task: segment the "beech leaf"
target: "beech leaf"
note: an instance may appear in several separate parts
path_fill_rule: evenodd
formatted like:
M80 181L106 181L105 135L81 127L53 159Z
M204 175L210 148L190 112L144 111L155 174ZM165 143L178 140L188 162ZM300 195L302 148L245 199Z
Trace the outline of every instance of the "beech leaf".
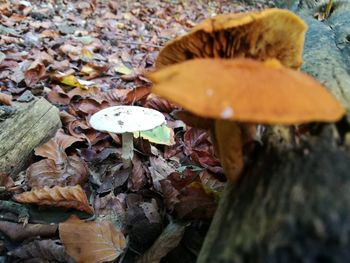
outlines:
M72 215L66 222L59 224L59 232L60 238L68 254L74 258L77 262L92 263L111 261L115 259L122 253L126 246L126 241L124 235L117 229L113 225L111 221L91 222L86 222Z
M15 195L14 198L17 202L24 203L28 203L40 205L46 205L67 208L73 208L90 214L94 214L94 210L92 206L90 206L86 195L81 186L77 185L78 186L68 186L64 187L56 186L52 188L46 187L39 189L34 189L30 191Z

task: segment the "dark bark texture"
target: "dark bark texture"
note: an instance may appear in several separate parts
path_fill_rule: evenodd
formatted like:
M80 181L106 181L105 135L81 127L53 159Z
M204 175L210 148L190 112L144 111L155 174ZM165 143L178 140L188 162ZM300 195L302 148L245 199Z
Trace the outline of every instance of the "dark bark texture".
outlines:
M268 136L255 162L247 168L241 181L237 184L229 183L224 192L217 211L197 261L201 263L257 263L261 262L276 263L337 263L350 261L350 154L340 142L334 139L334 133L331 132L333 125L323 126L323 131L316 136L306 136L298 146L280 142L277 137ZM309 27L306 37L303 71L308 72L322 82L343 104L347 109L347 121L349 121L350 111L350 0L334 1L334 7L329 18L319 22L314 16L319 12L323 12L327 1L305 0L276 0L274 4L278 7L291 9L307 22ZM262 3L267 4L269 1L247 0L250 4ZM345 123L345 129L345 133L349 126Z

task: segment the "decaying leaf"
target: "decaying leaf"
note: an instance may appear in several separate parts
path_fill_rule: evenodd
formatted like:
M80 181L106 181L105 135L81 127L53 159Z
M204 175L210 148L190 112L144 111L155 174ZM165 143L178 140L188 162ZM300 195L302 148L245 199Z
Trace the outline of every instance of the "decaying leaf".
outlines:
M207 191L199 180L196 172L187 169L182 173L174 172L167 177L167 179L160 182L162 187L163 192L166 205L169 210L174 212L177 217L189 219L207 219L212 217L217 205L217 198L213 192Z
M153 183L154 188L158 191L161 192L161 187L159 181L166 178L170 174L175 171L175 167L170 164L171 163L166 162L163 158L159 156L160 157L150 157L150 162L151 166L149 167L149 171L150 171Z
M132 172L129 178L129 181L130 187L133 191L137 191L141 189L144 187L147 181L147 179L145 173L145 169L143 166L141 161L137 155L134 155L132 162L133 163Z
M137 262L138 263L156 263L160 262L163 257L169 252L178 246L184 234L185 229L187 224L176 223L172 222L167 225L167 226L162 233L157 239L149 250L145 252Z
M35 240L27 244L23 245L16 249L9 252L8 254L13 257L19 258L24 260L27 259L36 259L36 262L40 262L43 260L53 262L74 263L74 260L68 255L67 255L63 246L58 240Z
M40 60L35 60L26 71L24 74L25 76L25 82L28 87L32 87L37 83L46 75L46 71L45 66Z
M26 171L27 183L29 187L35 188L47 186L48 187L57 186L55 185L64 186L72 186L78 184L83 185L87 181L88 177L88 169L85 163L80 157L76 156L72 156L64 158L64 162L58 165L55 161L49 159L45 159L38 162L32 164Z
M219 192L219 193L223 191L225 184L225 182L222 182L220 181L216 178L207 170L204 170L200 172L199 176L202 183L204 187L210 191L215 192Z
M141 137L153 143L165 145L172 145L175 143L174 138L174 131L165 124L162 125L150 130L138 132L134 132L134 137L136 138Z
M64 223L59 224L59 232L60 238L68 254L72 256L77 262L92 263L105 262L114 260L122 253L126 246L126 241L124 235L117 229L113 225L111 221L93 222L86 222L81 220L73 216Z
M70 146L74 143L78 141L81 141L81 139L65 134L61 128L60 130L58 130L54 138L53 138L46 143L35 148L35 154L39 156L45 157L49 159L54 160L57 164L61 164L63 163L66 156L64 152L64 150Z
M48 142L36 148L35 149L35 154L44 157L48 158L32 164L26 171L27 182L30 187L42 187L46 186L50 187L55 186L62 186L79 184L83 185L88 178L88 171L87 166L83 160L77 156L67 156L64 150L76 142L81 140L81 139L65 134L61 129L56 133L55 137Z
M90 86L94 84L94 83L90 81L86 81L82 79L79 79L73 75L66 75L62 73L55 75L52 78L55 80L60 82L61 83L71 87L78 87L82 89L88 89L89 87Z
M13 186L14 186L14 182L11 177L10 175L2 173L0 173L0 186L7 188L9 188Z
M15 195L14 198L17 201L23 203L28 203L40 205L44 205L60 207L67 208L73 208L90 214L94 214L94 209L89 203L86 195L82 188L78 185L76 186L68 186L64 187L56 186L52 188L46 187L39 189L34 189L30 191Z
M160 112L169 113L178 108L177 106L164 99L153 94L150 94L147 98L147 100L144 106L147 107L160 111Z
M9 105L13 104L12 103L12 96L10 95L6 95L8 94L2 93L0 91L0 104Z

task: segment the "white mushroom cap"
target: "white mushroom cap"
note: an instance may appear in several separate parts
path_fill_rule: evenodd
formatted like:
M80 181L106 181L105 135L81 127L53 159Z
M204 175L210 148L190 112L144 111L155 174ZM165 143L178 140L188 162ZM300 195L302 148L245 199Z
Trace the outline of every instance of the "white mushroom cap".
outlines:
M111 132L115 133L120 134L128 132L133 132L150 130L156 127L165 123L165 118L163 114L155 110L147 108L136 106L115 106L106 108L94 114L90 119L90 123L93 128L100 131Z

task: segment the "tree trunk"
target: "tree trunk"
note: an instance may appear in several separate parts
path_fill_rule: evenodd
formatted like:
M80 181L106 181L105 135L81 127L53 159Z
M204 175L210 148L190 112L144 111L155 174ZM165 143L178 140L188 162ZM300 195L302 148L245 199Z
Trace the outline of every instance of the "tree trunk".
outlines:
M5 118L1 116L0 125L0 173L10 174L14 178L21 170L25 168L32 152L34 148L51 138L61 125L58 109L43 98L39 99L35 99L28 103L22 103L20 102L14 103L13 107L7 109L11 114Z
M344 146L337 143L332 132L332 124L324 127L320 136L310 136L302 141L296 148L287 143L281 143L277 137L266 135L265 147L261 150L255 162L246 169L241 181L237 184L228 183L222 197L217 211L197 261L201 263L213 262L218 263L251 263L268 262L299 263L344 262L350 260L350 154L344 150ZM347 109L347 122L350 117L350 1L344 0L334 1L334 7L329 17L323 21L319 21L314 17L317 12L322 12L327 1L307 0L275 0L276 6L291 9L305 20L309 27L306 37L303 70L321 81L343 104ZM349 130L349 124L344 120L345 125L340 128L343 133ZM264 2L256 0L246 0L246 2Z

